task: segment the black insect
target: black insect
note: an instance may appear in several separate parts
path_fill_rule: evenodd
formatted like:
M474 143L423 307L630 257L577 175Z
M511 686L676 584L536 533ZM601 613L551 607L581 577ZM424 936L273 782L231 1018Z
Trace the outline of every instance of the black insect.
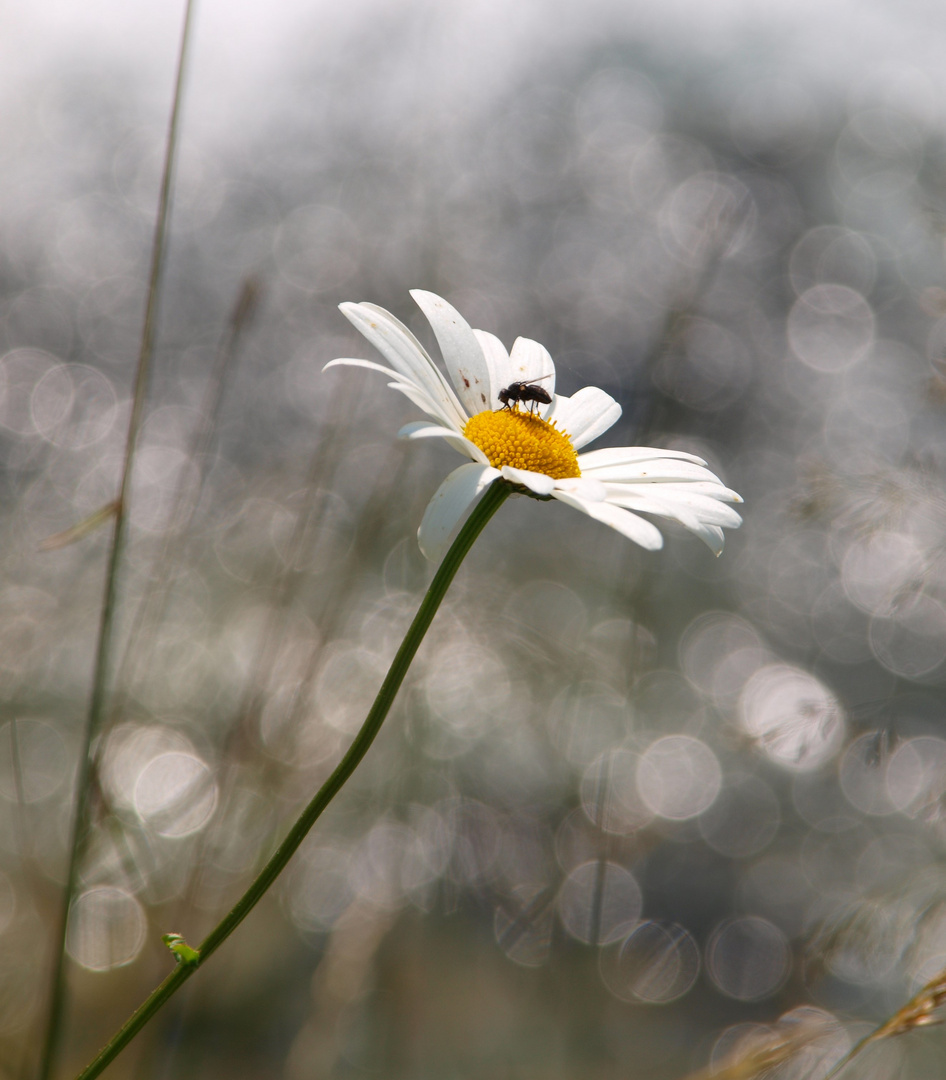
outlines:
M551 404L552 398L544 388L534 384L552 376L547 374L531 382L516 382L499 391L498 398L503 404L504 408L508 409L520 402L528 402L530 413L534 411L534 404Z

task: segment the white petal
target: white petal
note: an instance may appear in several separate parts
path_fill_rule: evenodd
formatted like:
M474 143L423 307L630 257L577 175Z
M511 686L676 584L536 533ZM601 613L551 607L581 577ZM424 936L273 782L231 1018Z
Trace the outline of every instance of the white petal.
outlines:
M348 366L364 368L380 372L397 380L387 385L403 393L429 415L447 425L451 424L451 415L446 413L421 386L398 372L371 361L352 358L340 358L329 362L323 367L323 371L336 366Z
M555 389L555 367L551 356L546 348L536 341L520 336L514 343L510 353L510 376L506 386L514 382L535 383L545 390L553 401L545 404L539 403L536 413L546 419L554 403Z
M718 478L707 468L685 460L662 458L632 463L591 469L586 471L584 463L579 458L579 465L583 475L588 475L607 483L649 484L700 481L719 483Z
M503 478L511 482L523 485L539 495L547 496L553 494L555 487L556 481L548 475L532 471L520 469L509 466L503 466L502 471Z
M344 303L339 308L346 317L388 361L394 369L411 382L423 387L447 420L449 425L462 428L466 418L460 405L446 381L423 347L406 327L385 309L369 303Z
M556 490L563 491L580 497L589 501L600 502L608 498L608 491L607 486L594 479L586 477L560 479L555 482Z
M442 483L426 508L418 533L418 540L421 551L429 561L439 560L448 548L451 535L463 514L489 483L500 475L497 469L475 463L466 463L450 473Z
M414 384L398 377L399 381L386 384L389 388L397 390L406 396L416 405L425 412L453 430L447 419L438 409L434 401L425 391Z
M694 513L704 522L736 529L742 525L742 519L736 510L722 501L690 492L689 485L667 486L659 488L659 497L668 504L682 506Z
M421 438L439 437L443 438L454 448L464 455L481 464L488 464L488 460L482 450L469 440L450 429L442 426L430 424L425 421L416 421L403 426L398 433L398 438L414 440Z
M613 528L629 539L649 550L659 550L663 545L663 537L657 528L650 522L607 502L592 502L563 491L554 491L554 497L595 519Z
M570 397L557 396L545 419L556 421L559 428L570 436L573 446L579 449L605 432L621 417L622 408L609 394L597 387L584 387Z
M589 469L615 465L621 465L649 460L669 458L689 461L705 467L706 463L702 458L680 451L647 447L614 447L594 450L581 455L579 461L583 471Z
M405 379L405 375L401 372L396 371L376 362L355 358L338 358L330 361L323 366L322 371L324 372L334 367L343 366L361 367L380 372L399 380Z
M685 490L690 494L706 496L718 500L740 504L744 502L743 498L735 491L725 486L720 482L704 482L687 483Z
M430 323L439 344L446 368L467 412L471 416L491 407L491 391L488 367L482 350L469 324L450 304L435 294L421 290L411 290L411 295L421 308Z
M737 513L725 504L700 496L691 501L684 494L685 488L670 485L639 487L624 487L609 485L608 502L632 511L642 511L677 520L686 528L697 536L717 555L723 550L723 525L734 528L741 524L741 519Z
M717 557L721 554L724 548L725 539L723 529L717 526L710 525L706 525L704 532L696 533L699 537L710 549Z
M488 332L473 328L473 333L477 340L483 353L489 376L489 392L490 404L485 407L494 410L502 406L498 396L499 390L507 386L512 380L511 369L509 355L499 338Z

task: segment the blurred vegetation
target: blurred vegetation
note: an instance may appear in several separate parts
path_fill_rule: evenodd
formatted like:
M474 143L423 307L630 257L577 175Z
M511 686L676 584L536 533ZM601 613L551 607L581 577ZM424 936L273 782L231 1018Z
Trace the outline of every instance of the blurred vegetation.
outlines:
M343 41L329 61L288 67L233 146L184 136L154 377L135 480L109 721L97 749L96 826L70 928L68 1069L82 1065L170 966L162 932L198 940L231 904L360 724L430 575L413 539L425 503L451 464L447 449L395 442L412 409L369 373L320 372L330 358L370 353L334 308L342 299L379 302L431 340L406 291L419 286L446 296L477 327L541 340L555 356L563 392L600 384L625 406L608 440L696 451L746 499L745 525L718 561L681 530L655 555L564 509L519 499L505 506L465 565L376 747L265 904L109 1073L117 1077L678 1077L745 1050L755 1075L822 1078L850 1046L946 966L944 677L946 673L944 131L932 88L918 71L847 93L807 80L803 70L738 53L723 65L640 37L498 60L474 96L420 8L407 5ZM27 92L1 155L7 193L0 211L0 552L0 1076L30 1076L42 1023L49 942L64 873L75 758L89 685L106 539L67 532L116 496L164 131L129 72L70 67ZM844 1076L944 1076L936 1033L874 1043Z

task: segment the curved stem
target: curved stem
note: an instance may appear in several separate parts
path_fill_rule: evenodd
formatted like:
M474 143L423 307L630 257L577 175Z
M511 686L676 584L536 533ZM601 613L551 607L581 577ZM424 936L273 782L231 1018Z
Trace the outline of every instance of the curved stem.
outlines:
M487 490L460 531L437 571L392 663L364 723L341 761L304 810L272 857L234 907L203 941L194 959L179 960L178 965L124 1024L92 1062L77 1076L76 1080L94 1080L168 1000L236 929L275 881L316 821L355 770L376 737L415 655L461 563L481 531L512 491L505 481L497 480Z

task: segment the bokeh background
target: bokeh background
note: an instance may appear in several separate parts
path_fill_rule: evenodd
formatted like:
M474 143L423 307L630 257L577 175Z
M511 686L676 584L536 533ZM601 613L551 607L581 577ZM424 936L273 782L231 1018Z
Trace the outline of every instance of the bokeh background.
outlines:
M818 1020L820 1037L780 1067L779 1078L814 1077L946 964L946 500L946 360L944 12L927 5L619 3L285 5L205 2L197 11L154 373L134 484L112 696L97 753L96 825L70 927L65 1075L80 1068L171 965L160 934L175 930L196 944L232 903L356 731L431 574L414 542L423 506L455 460L445 446L397 444L394 433L417 414L370 372L320 370L333 356L372 356L335 308L344 299L385 305L434 347L407 289L430 288L509 344L522 333L552 350L562 392L601 384L625 406L602 445L651 444L697 452L746 499L745 524L719 560L680 530L654 555L561 506L514 499L489 526L462 570L375 748L267 900L108 1074L152 1078L682 1077L753 1041ZM0 239L0 1076L29 1077L36 1063L103 582L107 529L66 546L41 545L115 497L123 449L181 12L168 5L48 3L2 11ZM878 1044L844 1076L930 1078L946 1074L936 1030Z

